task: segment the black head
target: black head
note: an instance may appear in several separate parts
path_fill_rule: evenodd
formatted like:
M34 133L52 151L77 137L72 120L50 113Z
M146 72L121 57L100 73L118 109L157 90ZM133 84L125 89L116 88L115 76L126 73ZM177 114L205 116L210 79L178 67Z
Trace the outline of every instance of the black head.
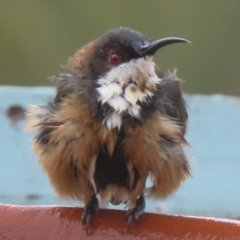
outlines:
M135 59L150 55L154 55L156 51L162 47L173 43L184 42L188 42L187 40L180 38L165 38L152 42L145 36L139 32L129 28L123 27L118 28L107 31L103 36L94 41L94 50L90 59L89 66L91 74L91 78L98 78L102 76L107 72L113 67L129 61Z

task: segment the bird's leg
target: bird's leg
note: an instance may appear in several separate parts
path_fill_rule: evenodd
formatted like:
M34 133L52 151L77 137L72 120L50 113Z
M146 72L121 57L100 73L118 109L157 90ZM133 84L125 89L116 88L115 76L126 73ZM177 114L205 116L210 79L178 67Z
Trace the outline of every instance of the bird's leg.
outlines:
M91 218L94 214L94 213L98 212L99 208L98 200L95 194L94 194L87 203L84 209L82 216L82 223L87 226L87 231L88 233L88 229Z
M140 216L144 213L145 205L145 199L143 195L140 195L136 202L135 208L134 206L132 209L128 210L127 214L126 218L127 216L127 222L129 226L131 224L133 220L138 220Z

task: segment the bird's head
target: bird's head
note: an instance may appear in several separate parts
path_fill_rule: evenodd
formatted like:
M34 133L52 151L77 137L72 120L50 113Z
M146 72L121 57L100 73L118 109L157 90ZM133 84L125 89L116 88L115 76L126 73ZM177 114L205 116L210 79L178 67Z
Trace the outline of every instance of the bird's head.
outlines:
M174 37L160 39L153 42L139 32L128 28L122 27L110 30L100 37L86 45L75 53L74 56L69 59L68 70L76 74L78 77L81 88L85 88L86 98L89 105L97 104L98 112L100 111L102 116L103 122L110 130L116 127L120 128L122 123L122 117L127 116L140 120L142 115L141 103L147 102L154 94L157 85L161 82L161 78L157 74L155 64L153 60L153 56L160 48L173 43L188 42L188 40ZM96 112L96 107L91 107L94 111Z

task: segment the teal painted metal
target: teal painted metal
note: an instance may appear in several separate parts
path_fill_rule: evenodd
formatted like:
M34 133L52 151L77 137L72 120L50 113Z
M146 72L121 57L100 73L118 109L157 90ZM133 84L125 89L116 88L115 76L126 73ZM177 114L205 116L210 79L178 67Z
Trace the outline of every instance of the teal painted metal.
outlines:
M186 95L185 98L190 110L189 130L187 135L187 139L191 145L191 148L187 149L188 155L192 158L191 163L193 170L193 178L187 180L177 192L167 200L162 202L147 201L147 211L154 212L163 212L180 214L236 218L240 218L240 145L240 100L235 97L229 97L217 95L210 96ZM0 155L0 202L5 203L28 204L68 204L75 205L79 203L74 202L70 203L57 199L54 194L34 155L31 151L31 134L24 131L24 121L18 122L16 125L12 126L5 114L5 110L13 104L18 104L25 108L30 104L43 104L53 96L54 92L54 88L44 87L35 88L31 87L0 87L0 144L1 148ZM114 205L109 207L116 208Z

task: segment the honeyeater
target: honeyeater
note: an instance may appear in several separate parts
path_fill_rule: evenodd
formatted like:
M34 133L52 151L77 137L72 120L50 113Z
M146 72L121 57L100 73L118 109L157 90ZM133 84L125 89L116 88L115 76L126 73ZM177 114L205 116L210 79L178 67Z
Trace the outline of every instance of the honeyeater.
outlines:
M190 174L190 167L189 162L183 149L187 142L184 137L188 118L187 109L180 88L181 81L176 77L176 71L164 73L157 67L153 59L154 55L160 48L170 44L189 42L185 39L175 37L163 38L155 41L151 41L139 32L125 27L121 27L108 31L98 38L90 42L77 51L69 60L64 71L54 78L57 86L55 98L42 106L31 106L27 114L27 128L36 131L33 148L43 169L46 173L53 188L60 197L79 200L85 204L82 222L88 226L93 214L98 211L99 205L107 206L108 203L117 204L127 204L127 222L130 223L144 212L146 196L153 199L163 199L171 195ZM150 176L152 185L146 188L146 180Z

